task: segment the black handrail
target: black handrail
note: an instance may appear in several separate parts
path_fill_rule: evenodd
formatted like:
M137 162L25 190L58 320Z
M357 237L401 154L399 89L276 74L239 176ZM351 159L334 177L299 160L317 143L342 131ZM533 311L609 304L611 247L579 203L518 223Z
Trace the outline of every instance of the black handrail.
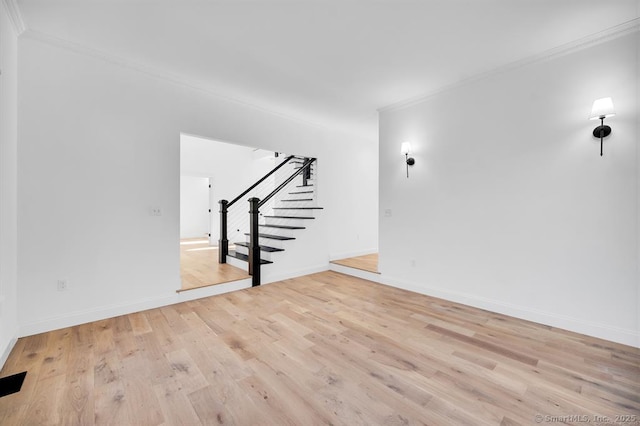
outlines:
M219 263L226 263L228 252L227 219L228 209L241 198L255 188L287 163L294 158L303 160L302 166L299 168L275 189L262 200L253 197L248 200L250 204L249 215L250 230L249 235L248 271L252 278L252 286L256 286L260 285L261 277L260 265L261 266L259 239L259 208L262 206L284 188L299 175L303 173L303 186L307 186L307 179L309 179L311 174L311 166L316 160L316 158L298 157L294 155L290 155L281 163L239 195L230 202L224 200L220 200L220 228L219 251Z
M228 209L235 203L259 185L293 159L301 159L303 158L293 155L289 155L277 166L248 188L230 202L226 200L219 200L220 208L220 226L219 249L219 256L218 263L226 263L226 259L228 254L228 242L227 223ZM268 197L271 198L276 191L275 191ZM304 166L299 170L304 170ZM305 157L305 165L307 159Z
M311 157L310 159L306 159L302 166L293 174L273 191L258 203L258 207L262 207L265 203L286 186L297 176L302 173L307 171L310 167L312 163L317 159Z
M231 207L233 204L243 197L253 189L286 164L293 158L296 156L292 155L286 157L284 161L279 165L273 169L259 180L227 204L227 208Z

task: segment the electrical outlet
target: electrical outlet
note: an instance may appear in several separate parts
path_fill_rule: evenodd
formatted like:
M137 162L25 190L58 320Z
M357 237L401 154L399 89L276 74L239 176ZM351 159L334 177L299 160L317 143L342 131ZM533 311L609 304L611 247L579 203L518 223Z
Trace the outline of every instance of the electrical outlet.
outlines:
M60 291L66 291L68 288L68 280L66 279L59 279L57 282L57 290Z
M387 217L392 217L392 210L390 209L385 209L384 212L384 216Z
M150 215L153 216L162 216L162 209L159 207L152 207L150 210Z

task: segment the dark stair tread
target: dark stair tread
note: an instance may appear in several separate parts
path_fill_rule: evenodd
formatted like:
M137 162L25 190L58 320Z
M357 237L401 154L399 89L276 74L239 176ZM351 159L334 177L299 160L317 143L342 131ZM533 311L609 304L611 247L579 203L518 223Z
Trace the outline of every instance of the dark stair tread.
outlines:
M315 191L301 191L297 192L289 192L289 194L305 194L312 193Z
M283 229L296 230L306 229L305 227L297 226L277 225L271 225L261 224L258 226L262 227L266 227Z
M279 252L284 251L284 249L268 246L261 245L259 246L261 251L270 252ZM235 245L249 248L249 244L245 242L236 242Z
M314 217L294 216L289 216L271 215L267 215L262 217L269 218L288 219L315 219Z
M290 199L280 200L283 202L289 202L306 201L313 201L313 198L309 199L308 198L306 199Z
M285 240L292 240L296 239L293 237L279 236L281 235L264 234L260 233L258 234L259 238L264 238L278 240L284 241ZM248 233L243 234L247 236L251 235Z
M313 184L308 184L306 185L298 185L295 187L313 187Z
M273 210L308 210L323 209L323 207L274 207Z
M230 256L240 260L248 262L248 256L240 253L238 253L235 251L229 251L228 256ZM264 265L267 264L272 264L273 262L264 259L260 259L260 264Z

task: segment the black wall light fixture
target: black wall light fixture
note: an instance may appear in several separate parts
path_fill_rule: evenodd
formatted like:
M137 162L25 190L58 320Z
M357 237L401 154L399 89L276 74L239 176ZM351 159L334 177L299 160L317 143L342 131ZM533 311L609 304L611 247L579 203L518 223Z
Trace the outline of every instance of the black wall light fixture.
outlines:
M603 156L603 139L611 134L611 127L604 124L604 119L615 115L612 99L609 97L595 100L593 104L591 113L590 120L601 119L601 124L593 130L593 137L600 138L601 146L601 150L600 155Z
M409 166L413 166L415 163L415 159L412 157L408 157L411 153L411 146L410 142L403 142L401 146L401 153L405 155L407 178L409 177Z

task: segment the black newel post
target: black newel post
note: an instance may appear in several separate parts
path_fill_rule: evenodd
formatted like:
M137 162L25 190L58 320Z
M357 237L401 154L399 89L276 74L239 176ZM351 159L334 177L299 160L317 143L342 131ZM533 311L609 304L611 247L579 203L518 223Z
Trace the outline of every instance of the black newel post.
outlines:
M228 253L227 220L227 214L228 200L219 200L220 208L220 226L219 249L219 263L226 263L226 258Z
M249 199L250 207L249 213L250 217L250 230L249 253L248 252L249 260L249 273L252 277L252 286L255 287L260 285L261 278L260 273L260 258L259 235L259 227L258 223L259 215L259 205L260 200L254 197Z
M303 186L307 186L308 181L311 177L311 167L309 163L308 165L303 172ZM305 157L304 160L304 164L307 164L309 160L310 159Z

